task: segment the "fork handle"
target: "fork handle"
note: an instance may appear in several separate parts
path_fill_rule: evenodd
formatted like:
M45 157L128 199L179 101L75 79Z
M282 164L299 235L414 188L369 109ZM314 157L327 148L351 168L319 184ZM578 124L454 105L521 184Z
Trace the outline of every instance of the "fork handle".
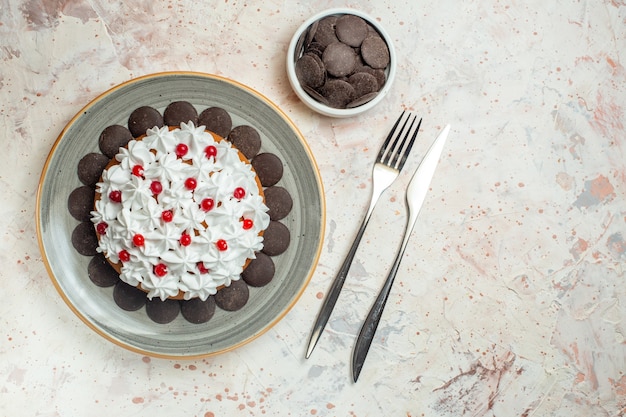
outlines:
M391 290L392 286L410 237L418 213L411 213L407 224L402 242L385 282L366 318L361 328L360 332L356 341L352 357L352 371L354 383L357 381L373 339Z
M389 184L374 184L369 207L358 230L355 238L344 261L332 283L317 317L311 333L305 357L308 359L315 347L328 321L336 303L347 276L360 242L375 206L382 193Z

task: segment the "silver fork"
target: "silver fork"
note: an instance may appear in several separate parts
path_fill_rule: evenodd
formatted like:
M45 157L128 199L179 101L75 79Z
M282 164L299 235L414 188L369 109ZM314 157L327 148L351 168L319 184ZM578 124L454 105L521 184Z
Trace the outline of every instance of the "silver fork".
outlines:
M372 178L373 184L370 204L354 241L338 273L334 279L316 320L311 333L305 358L309 358L317 343L327 323L341 291L361 239L376 204L383 191L389 187L398 176L414 143L421 124L421 118L414 129L417 116L411 117L410 112L403 122L404 110L393 126L379 152L373 168ZM402 122L401 129L397 130Z

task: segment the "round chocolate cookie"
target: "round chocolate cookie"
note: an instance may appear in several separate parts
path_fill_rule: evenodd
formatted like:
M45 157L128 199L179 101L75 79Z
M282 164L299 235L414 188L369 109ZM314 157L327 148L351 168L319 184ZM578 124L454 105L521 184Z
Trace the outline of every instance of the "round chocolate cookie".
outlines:
M90 220L91 216L91 211L93 210L95 194L95 189L89 186L85 185L72 190L68 198L68 210L75 219L85 222Z
M119 275L106 259L102 253L99 253L92 258L88 266L88 275L91 281L96 285L100 287L109 287L116 284L119 280Z
M349 83L341 79L329 79L322 88L321 91L331 107L338 108L343 108L355 98L355 88Z
M176 101L169 104L164 111L163 116L164 124L170 126L178 126L182 123L187 123L192 122L197 126L198 120L198 115L197 111L193 105L186 101Z
M313 53L306 53L301 58L296 61L295 68L296 75L301 85L306 85L315 88L322 86L326 78L325 65L319 56Z
M364 61L373 68L378 69L386 68L390 62L390 52L384 40L378 36L368 36L363 42L361 46L361 54Z
M72 233L71 240L73 246L81 255L88 256L95 256L97 253L98 242L93 223L86 221L78 224L74 229Z
M251 164L257 175L263 187L269 187L274 185L282 178L283 172L283 165L281 159L273 153L261 153L252 158Z
M261 145L261 139L257 130L251 126L245 125L241 125L232 129L229 134L227 139L240 151L241 151L246 158L251 159L259 152Z
M379 87L378 81L375 76L369 73L365 72L358 72L351 75L348 79L348 83L354 87L355 93L355 97L360 98L368 94L373 93L378 91Z
M79 179L83 184L94 187L99 180L104 169L111 159L100 153L89 153L84 156L81 159L78 163L77 172Z
M288 228L280 222L276 221L271 221L264 233L264 246L262 251L269 256L276 256L281 254L288 248L290 241L290 233Z
M338 77L343 77L352 73L357 63L357 56L353 48L341 42L334 42L326 47L322 56L322 60L328 73L333 76Z
M228 112L222 108L218 107L209 107L201 112L198 118L198 125L204 125L206 129L224 138L228 136L232 128L232 120Z
M164 121L162 116L159 111L149 106L143 106L134 110L130 115L128 121L128 128L133 136L136 138L146 133L147 130L156 127L160 128L164 126Z
M242 279L231 282L230 286L223 288L216 293L214 297L216 305L220 308L227 311L235 311L241 309L247 302L249 298L249 290L247 284Z
M251 261L246 269L242 272L242 277L247 284L254 287L260 287L266 285L273 279L275 272L275 266L273 261L270 256L262 252L256 252L256 258Z
M120 280L118 280L113 290L113 298L116 304L125 311L137 311L145 305L147 300L146 293L133 286L130 285Z
M368 34L368 25L365 20L358 16L349 14L345 14L338 18L335 25L336 35L340 41L352 47L359 47Z
M287 216L293 207L293 201L291 195L285 188L278 186L272 186L264 189L265 203L269 209L268 214L271 220L280 220Z
M335 29L338 16L329 16L320 20L317 25L313 39L323 46L324 48L331 44L331 43L338 42Z
M119 148L126 146L133 137L130 131L126 127L119 125L112 125L107 127L101 132L98 143L101 152L110 159L114 158L117 153L119 153Z
M181 309L180 304L177 300L171 299L162 300L156 297L151 300L147 298L146 305L146 312L149 318L155 322L161 324L165 324L174 320L178 315Z
M199 324L207 322L213 317L216 307L214 297L208 297L204 302L199 298L195 298L181 302L181 312L183 317L189 322L195 324Z

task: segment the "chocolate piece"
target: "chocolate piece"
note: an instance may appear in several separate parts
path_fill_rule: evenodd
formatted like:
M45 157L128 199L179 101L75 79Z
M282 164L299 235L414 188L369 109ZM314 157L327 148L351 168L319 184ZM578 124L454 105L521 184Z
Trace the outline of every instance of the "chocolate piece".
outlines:
M366 103L370 101L379 94L377 93L379 92L371 92L373 93L366 94L355 100L351 102L346 105L346 108L352 108L357 107Z
M94 226L89 220L78 224L74 229L72 233L71 240L73 246L81 255L88 256L95 256L97 253L98 241Z
M356 54L353 48L341 42L336 42L327 46L322 55L322 60L328 73L329 74L336 77L341 77L346 76L352 73L357 63Z
M257 130L251 126L245 125L241 125L232 129L228 135L228 139L246 158L251 159L259 152L261 145L261 139Z
M330 107L339 108L345 108L346 105L354 99L355 95L354 87L346 81L339 79L332 79L327 81L321 90L321 92L327 100Z
M319 102L325 105L329 105L329 104L328 100L324 97L316 90L308 86L304 85L305 86L302 86L303 90L309 95L315 99Z
M146 312L149 318L155 322L161 324L165 324L174 320L178 315L181 309L179 302L173 299L167 299L163 301L160 298L156 297L151 300L149 298L146 302Z
M187 123L192 122L194 125L198 125L198 115L197 111L193 105L186 101L176 101L169 104L164 111L163 116L164 124L170 126L179 126L183 123Z
M75 219L85 222L90 220L91 216L91 211L93 210L95 194L95 189L89 186L84 185L73 190L68 197L68 210Z
M281 159L273 153L260 153L253 158L251 164L257 175L263 187L269 187L274 185L282 178L283 172L283 165Z
M199 298L195 298L181 302L181 312L183 317L189 322L195 324L207 323L214 315L216 307L214 297L210 296L204 301Z
M291 195L285 188L278 186L272 186L264 189L265 203L269 209L268 214L271 220L280 220L287 216L291 210L293 205L293 201Z
M359 72L352 75L348 78L348 82L354 87L355 91L355 98L359 98L367 94L373 93L378 91L378 82L375 76L371 74L364 72Z
M130 285L120 280L118 280L113 290L113 298L116 304L125 311L137 311L145 305L147 300L146 293L133 286Z
M126 146L133 137L130 131L126 127L119 125L112 125L107 127L101 132L98 143L101 152L110 159L114 158L119 151L119 148Z
M143 106L134 110L130 115L128 121L128 128L133 136L136 138L145 134L147 130L156 127L160 128L164 126L164 121L162 116L159 111L149 106Z
M325 82L326 74L324 64L318 55L307 53L300 58L296 63L295 68L296 75L301 85L306 85L315 88L320 87Z
M270 221L269 227L265 230L263 235L264 239L263 244L264 246L262 251L269 256L276 256L281 254L288 248L290 241L290 233L288 228L283 223L276 221Z
M368 34L368 25L365 20L358 16L346 14L338 18L335 25L336 33L337 38L342 42L353 47L359 47Z
M326 47L332 43L338 41L335 30L336 21L338 20L337 16L328 16L318 21L317 29L316 30L313 39L324 47Z
M108 157L100 153L88 153L78 162L77 173L79 179L83 184L94 187L99 180L104 169L110 160Z
M364 40L361 46L361 54L365 62L373 68L378 69L386 68L390 62L390 53L388 48L383 39L377 36L370 36Z
M235 311L241 309L247 302L249 298L249 290L247 284L242 279L231 282L230 286L221 289L216 293L214 297L216 305L220 308L227 311Z
M228 112L222 108L218 107L209 107L201 112L198 118L198 125L204 125L206 129L224 138L227 137L232 128L232 120Z
M116 284L119 280L119 275L115 269L110 264L102 253L99 253L93 257L89 263L88 268L88 275L91 281L96 285L100 287L109 287Z
M249 285L255 287L260 287L268 284L273 279L275 272L275 266L273 261L270 256L262 252L255 252L256 258L252 260L242 274L243 280Z

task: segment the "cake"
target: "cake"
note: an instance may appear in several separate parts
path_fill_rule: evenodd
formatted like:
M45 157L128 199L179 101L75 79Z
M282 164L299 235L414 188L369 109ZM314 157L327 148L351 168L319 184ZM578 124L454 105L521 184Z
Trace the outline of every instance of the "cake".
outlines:
M98 251L103 253L118 272L121 280L146 291L148 298L182 298L186 300L197 297L203 300L217 293L218 288L227 287L240 278L245 266L263 247L263 232L270 223L269 209L264 202L262 186L247 158L223 138L189 122L176 127L152 127L142 137L129 141L106 167L96 188L95 207L91 217L99 242Z
M263 149L261 136L255 127L242 124L234 125L229 113L222 108L213 106L199 111L187 101L173 101L161 112L151 106L140 106L131 111L126 125L110 125L103 129L97 141L99 151L86 154L77 162L77 177L81 184L68 195L68 212L77 222L71 236L71 243L80 255L91 258L86 269L89 280L97 287L112 289L110 297L119 308L131 314L140 314L141 309L155 323L166 324L181 316L189 323L200 324L208 322L218 310L232 315L245 307L249 299L256 296L256 288L278 283L273 279L277 270L273 260L285 252L290 245L289 214L293 205L290 192L283 186L283 163L280 157ZM117 212L121 208L106 204L115 181L126 187L136 183L135 189L143 190L144 197L136 200L145 202L146 207L153 209L165 195L163 189L155 195L151 182L138 187L140 179L145 181L152 174L142 162L143 171L141 178L132 173L130 154L136 151L152 162L156 162L159 151L155 143L163 137L175 138L180 135L185 136L179 140L187 145L187 153L168 157L181 169L198 171L192 156L199 148L190 147L190 138L195 135L214 142L213 146L228 149L229 161L240 164L248 185L243 187L248 198L262 199L264 205L257 204L252 221L256 228L246 235L251 239L245 243L234 244L242 251L237 262L228 263L233 269L230 273L210 277L203 274L210 259L201 259L203 267L188 260L193 273L176 277L175 270L168 262L176 254L160 252L150 259L150 265L164 264L167 278L159 277L158 285L149 286L156 275L154 268L144 266L148 279L144 285L142 275L130 274L122 279L124 263L115 249L106 250L107 241L113 239L113 231L121 227L107 210ZM201 207L189 222L203 227L211 225ZM194 227L186 233L194 244L201 243L203 232L201 228ZM181 245L182 230L172 233L170 243ZM231 225L242 224L247 215L231 218ZM153 236L142 232L144 239L144 253ZM216 214L235 204L228 203L222 208L218 201ZM159 222L164 221L156 209L153 218ZM125 240L125 245L132 246L132 237ZM244 251L248 256L240 267ZM125 272L132 267L127 261ZM118 178L130 179L126 183ZM251 166L254 174L247 172ZM176 224L173 217L170 225Z

